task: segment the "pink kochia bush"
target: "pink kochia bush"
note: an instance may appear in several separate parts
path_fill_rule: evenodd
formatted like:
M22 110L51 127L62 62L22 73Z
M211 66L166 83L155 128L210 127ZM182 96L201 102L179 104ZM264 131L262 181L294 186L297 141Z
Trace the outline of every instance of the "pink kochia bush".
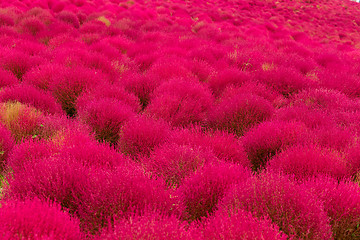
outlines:
M61 105L63 110L65 111L68 116L73 117L76 113L76 101L80 94L87 89L92 88L98 84L101 80L100 74L98 74L93 70L80 67L76 67L67 69L54 77L52 84L50 85L50 89L53 94L57 100Z
M213 128L223 130L234 133L239 136L243 135L247 131L252 127L268 119L273 115L274 109L270 102L259 96L251 94L243 94L239 93L229 97L225 97L217 104L212 109L209 114L209 125Z
M309 85L309 81L305 77L301 75L301 73L292 68L276 67L272 69L267 70L264 63L263 67L263 71L259 71L259 77L260 81L266 84L271 87L278 92L286 96L288 96L307 88Z
M233 134L223 131L208 131L196 126L191 127L183 129L176 129L172 131L170 141L179 144L201 147L205 149L209 149L214 153L216 157L224 161L239 164L245 167L250 168L251 164L249 160L242 144L240 140Z
M0 85L1 89L3 87L11 86L16 84L20 82L19 81L14 74L9 71L5 70L4 70L0 68Z
M301 143L305 143L308 139L308 131L306 127L303 123L299 122L273 121L268 121L260 124L251 129L246 133L242 139L243 146L252 164L253 169L257 169L265 167L268 160L276 154L293 145Z
M313 178L303 184L314 194L317 195L324 204L324 209L329 217L334 239L358 239L360 236L360 230L359 226L360 220L360 188L358 184L350 181L338 181L332 178L326 177L320 177L316 178Z
M207 112L213 104L213 97L209 89L204 85L191 78L187 79L181 78L174 78L164 83L156 89L150 102L146 109L146 113L157 118L161 118L169 122L174 126L186 126L193 123L204 123L207 119Z
M311 194L304 186L298 185L294 182L290 181L287 177L271 173L263 173L258 176L253 177L242 183L234 185L225 196L219 208L219 211L224 211L230 216L237 214L239 210L243 210L251 212L254 217L260 218L269 218L274 224L278 225L281 231L287 234L290 238L303 239L332 239L331 229L328 218L322 204L315 195Z
M21 80L24 74L32 68L36 63L36 62L32 60L30 56L20 51L16 50L2 49L1 53L0 54L0 67L13 73L17 78L17 79Z
M228 68L216 74L213 74L210 78L208 83L211 89L214 93L218 97L226 87L230 85L236 86L240 86L245 82L251 79L251 77L249 73L240 70L236 68Z
M67 70L66 67L59 64L51 63L45 63L40 65L33 68L24 74L23 78L22 79L23 82L43 90L50 90L50 88L56 79Z
M183 239L194 240L196 235L195 228L187 229L187 225L183 223L173 215L169 216L156 212L147 211L147 212L141 215L137 215L131 216L127 220L123 219L118 220L114 225L114 229L110 228L102 234L101 239L106 240L118 240L122 239L126 240L141 239L147 240L154 239L167 239L172 240Z
M166 122L161 119L157 120L140 115L136 117L132 118L125 123L120 132L119 140L117 144L118 149L123 153L132 157L138 157L142 155L149 156L154 149L156 147L166 142L170 136L171 130L170 125Z
M250 169L246 169L242 166L224 162L214 163L207 164L201 169L189 177L185 178L178 190L180 209L182 212L182 217L189 221L199 220L212 214L217 208L218 201L222 199L225 193L232 184L244 181L251 176Z
M9 168L14 170L7 178L9 184L5 190L5 198L22 200L28 197L36 197L44 200L49 199L58 203L72 213L76 213L81 203L82 196L88 193L87 189L90 188L88 180L91 175L90 170L81 163L72 158L67 159L55 156L39 158L30 159L21 163L13 162L9 164Z
M229 215L223 212L219 212L215 214L215 216L209 218L207 222L204 224L203 231L203 239L210 240L219 240L226 239L233 240L240 239L244 240L263 239L285 240L287 237L284 233L280 232L279 227L274 224L268 219L260 219L255 217L250 213L246 211L239 209L237 212L229 216Z
M62 112L61 106L57 103L54 97L48 92L43 91L36 88L30 85L26 84L17 85L3 89L0 93L0 102L16 101L24 104L28 104L38 109L45 113L53 114Z
M159 211L167 215L171 214L173 206L173 202L170 197L169 192L167 192L165 183L160 179L149 179L144 173L141 167L134 165L122 165L113 170L95 170L89 178L90 188L83 197L83 200L79 210L79 216L84 222L84 228L93 233L97 232L102 228L114 223L114 220L128 217L135 213L141 214L146 210L150 210Z
M106 98L91 101L82 108L78 110L79 119L86 124L89 125L94 132L97 140L101 141L105 141L111 144L115 144L119 140L120 132L121 128L125 122L127 120L136 115L135 114L130 107L123 102L118 100Z
M310 144L305 146L299 145L294 146L285 150L269 160L267 168L269 170L273 170L282 172L288 174L295 175L296 178L300 180L319 175L327 175L336 178L340 179L349 176L349 170L347 167L346 161L342 155L334 150L332 151L326 148Z
M103 98L108 99L112 99L123 102L125 104L129 106L135 112L139 112L141 109L141 107L139 99L132 93L127 91L119 84L104 84L106 85L101 85L87 92L84 92L77 100L77 108L81 108L82 107L93 100L99 100Z
M26 239L30 240L43 239L47 239L82 240L84 236L80 230L79 224L79 220L70 216L67 212L63 211L59 205L48 201L43 202L35 198L36 199L21 201L2 201L0 207L0 238L5 240L16 239Z
M185 178L204 166L204 164L218 161L218 160L211 151L194 146L185 145L181 145L173 143L168 143L156 148L151 154L149 158L143 160L145 165L148 170L154 173L159 176L165 180L169 187L175 187L179 185L183 180Z

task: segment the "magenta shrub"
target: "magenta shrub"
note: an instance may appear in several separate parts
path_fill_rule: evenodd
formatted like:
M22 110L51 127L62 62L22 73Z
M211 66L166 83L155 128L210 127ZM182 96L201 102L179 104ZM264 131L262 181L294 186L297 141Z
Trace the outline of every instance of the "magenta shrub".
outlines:
M120 135L120 131L125 122L132 117L136 115L129 106L118 100L106 98L91 101L82 108L79 109L78 115L79 119L89 126L95 134L97 140L101 141L105 141L113 145L119 140Z
M332 239L331 227L329 224L329 219L326 214L321 201L314 195L309 192L304 186L298 185L287 178L278 174L268 173L263 173L258 176L248 179L248 181L234 185L231 189L225 196L219 207L220 211L224 211L226 215L232 216L242 210L251 212L254 217L260 218L269 218L275 224L279 226L280 230L286 234L291 238L300 239Z
M251 94L237 94L228 98L221 99L223 100L212 108L212 109L209 113L209 125L213 128L221 130L225 130L233 133L239 136L241 136L252 127L268 119L273 115L274 109L270 102L259 96Z
M212 78L211 76L208 82L209 86L213 92L216 96L219 96L224 89L229 85L240 86L245 82L250 80L251 79L251 75L249 73L238 70L240 69L234 68L228 68L216 74L213 74Z
M19 81L14 74L9 71L8 71L1 69L0 70L0 86L1 88L9 86L15 85L20 82Z
M148 171L150 171L164 179L169 187L176 187L181 184L184 178L192 174L203 167L204 164L218 161L212 152L202 148L194 146L185 145L181 145L173 143L168 143L156 148L151 154L149 158L143 160Z
M260 124L251 129L246 133L242 139L243 146L252 164L253 169L264 168L269 159L278 153L293 145L309 142L309 131L303 123L297 122L275 121L268 121Z
M86 132L76 131L73 132L69 131L60 133L57 137L53 137L53 141L54 143L60 151L59 155L64 158L73 158L80 163L91 168L107 168L111 169L129 162L129 159L128 159L105 143L99 143Z
M33 61L32 61L31 57L28 55L22 52L16 50L2 49L1 53L0 54L0 65L2 68L11 72L20 80L21 80L24 74L28 71L35 65L38 63Z
M141 106L139 100L134 94L127 91L121 86L121 85L118 84L114 85L101 85L87 92L84 92L77 100L77 108L81 108L85 106L90 102L94 100L109 99L110 99L122 102L132 108L133 111L137 113L141 110Z
M80 231L79 220L70 216L67 212L63 211L58 204L47 201L42 202L38 199L28 200L22 201L2 201L0 209L0 239L26 239L30 240L43 239L53 239L76 240L85 239L84 234Z
M47 90L49 90L52 85L59 75L63 74L66 70L65 66L60 65L58 64L50 63L46 63L44 64L43 64L33 68L25 74L24 75L22 79L23 82L34 86L40 89Z
M289 96L300 91L309 87L309 83L307 79L299 72L292 68L276 67L273 69L266 70L263 64L263 71L259 71L257 78L262 82L285 96Z
M305 146L299 145L288 148L269 160L267 168L269 170L274 170L282 172L286 174L294 175L297 179L302 180L315 176L320 175L325 175L333 177L339 179L349 176L349 171L347 167L346 160L339 152L322 147L310 144Z
M169 124L162 120L157 120L140 115L140 116L133 118L128 120L121 129L120 133L119 140L117 144L118 149L123 153L132 157L138 157L142 155L149 156L152 151L157 147L167 141L170 135L171 131Z
M80 219L84 222L84 228L93 233L97 232L103 228L113 224L115 219L119 219L126 218L135 213L140 214L148 209L160 211L161 213L170 214L172 210L173 201L166 189L165 183L160 179L149 179L144 173L143 168L133 165L119 167L112 171L104 170L98 170L89 177L89 183L91 187L83 197L82 203L80 207L79 214Z
M67 10L63 11L62 10L59 14L58 12L57 19L58 19L73 26L75 28L79 28L80 26L79 20L77 16L72 12L66 11Z
M23 200L29 197L36 197L44 200L49 199L60 204L63 208L67 208L72 213L76 213L82 202L83 197L88 194L88 190L91 186L89 183L89 177L93 175L90 170L74 158L64 158L54 155L53 156L40 158L41 157L35 157L22 162L20 166L16 166L16 170L12 168L12 164L9 163L9 167L14 170L7 176L8 185L5 186L4 195L6 199L16 199Z
M101 239L106 240L111 240L122 239L126 240L139 239L161 239L165 238L170 240L185 239L191 240L196 239L194 233L193 235L194 230L189 230L186 225L180 221L174 216L166 216L162 214L155 212L147 212L142 215L138 215L130 216L128 220L122 219L118 220L114 225L114 228L106 231L102 234Z
M204 123L207 118L207 112L213 104L213 97L209 89L204 85L192 79L179 78L175 78L162 84L156 89L150 102L146 109L146 113L157 118L161 118L169 122L174 126L186 126L193 123Z
M221 163L207 164L195 173L184 179L181 185L178 189L179 208L182 212L182 218L183 218L189 221L200 220L203 218L213 214L217 208L218 201L222 199L225 193L232 184L244 181L251 176L250 170L236 164L220 162Z
M360 231L359 227L360 217L360 188L358 183L347 181L341 181L339 182L334 179L326 177L321 177L319 178L314 178L305 183L305 185L313 194L318 196L320 200L324 202L324 209L329 217L334 239L356 239L360 237Z
M65 111L68 116L72 117L76 115L76 101L78 97L82 92L95 86L101 81L101 77L93 70L79 67L75 68L68 69L55 76L55 78L50 88L51 91L57 100L61 105L63 110Z
M293 107L287 106L277 110L274 114L272 120L290 121L294 121L303 122L307 127L311 129L326 128L330 126L335 126L334 118L333 120L323 109L319 110L315 110L305 106L295 106Z
M246 240L261 239L272 239L276 240L280 239L284 240L288 238L284 233L280 232L279 227L273 224L270 220L266 219L260 219L255 217L250 213L239 209L237 212L229 216L228 214L222 212L218 212L205 223L203 229L203 238L207 240L216 240L227 239L231 240L240 239Z
M201 127L193 126L189 128L179 129L173 130L169 141L181 145L186 145L200 147L210 150L214 153L216 157L227 162L239 164L245 167L250 168L251 164L248 158L241 141L233 134L227 132L221 131L205 131Z
M50 93L36 88L30 85L26 84L16 85L3 89L0 93L0 101L3 102L10 102L8 101L16 102L16 101L24 104L28 104L36 108L44 113L54 114L62 112L61 106L57 103L55 99Z

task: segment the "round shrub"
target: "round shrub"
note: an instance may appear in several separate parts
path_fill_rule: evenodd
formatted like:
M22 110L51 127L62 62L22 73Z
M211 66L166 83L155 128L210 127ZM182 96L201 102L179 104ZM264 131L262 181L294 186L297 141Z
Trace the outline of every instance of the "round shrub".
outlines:
M135 112L139 112L141 109L141 107L139 99L132 93L126 91L121 85L115 84L101 84L101 85L95 88L83 93L77 100L77 108L81 108L85 106L85 105L93 100L101 100L102 98L111 99L122 102L130 107Z
M185 145L180 145L173 143L169 143L160 146L155 149L147 160L145 164L148 170L154 173L164 179L169 187L176 187L181 184L184 178L190 175L198 170L199 168L203 167L205 163L215 162L218 161L212 152L202 149L198 147Z
M38 135L40 130L43 116L42 113L33 107L22 104L18 102L9 102L5 103L0 103L0 121L5 127L11 131L12 135L17 142L19 142L24 139L33 137L34 139Z
M185 239L194 239L191 230L188 230L186 225L177 219L174 215L168 216L154 212L147 212L144 214L131 216L128 220L122 219L118 220L115 224L114 228L106 231L102 234L101 239L106 240L125 239L123 240L142 239L161 239L165 238L170 240Z
M269 239L284 240L288 238L284 233L280 232L279 227L273 224L270 220L266 219L260 219L255 217L250 213L239 209L238 211L230 216L222 212L218 212L212 217L204 224L203 233L203 238L207 240L216 240L227 239L231 240L240 239L246 240L261 239Z
M210 150L214 153L216 157L227 162L235 163L250 168L251 164L249 160L242 144L240 140L233 134L227 132L221 131L205 131L201 127L194 126L184 129L182 128L173 130L169 142L173 142L177 144L184 145L194 146L199 147Z
M47 202L43 202L38 199L33 199L33 200L1 202L0 211L0 239L27 239L31 240L40 239L53 239L76 240L84 239L84 234L80 231L79 220L70 216L67 212L64 212L58 204Z
M68 69L55 76L54 80L50 88L50 89L57 100L61 105L63 110L65 111L68 116L72 117L76 115L76 101L79 95L84 91L88 89L92 88L102 81L100 74L97 74L94 70L78 67Z
M49 93L42 90L37 89L31 85L25 84L21 84L3 89L0 93L0 102L19 102L23 104L28 104L37 109L45 113L53 114L62 112L61 106L57 103L54 97Z
M321 147L314 145L297 145L287 149L276 155L276 156L269 160L268 164L267 169L274 170L282 172L286 174L294 175L297 179L302 180L311 177L319 175L327 175L336 178L340 179L348 176L349 172L346 164L346 160L341 156L339 152L334 151Z
M156 89L150 102L146 109L146 113L157 118L161 118L176 126L186 126L193 123L204 123L207 118L207 112L213 104L213 98L209 89L205 86L195 80L191 79L174 78L174 79L164 83Z
M249 94L238 94L224 99L219 103L213 107L209 114L209 123L210 127L217 129L224 130L231 132L239 136L241 136L252 127L268 119L272 116L274 109L270 102L261 97L255 95Z
M21 80L24 74L32 68L33 66L37 65L37 62L33 61L32 60L30 56L20 51L14 50L2 49L1 53L0 54L0 66L4 69L9 71L14 74L17 78L17 79Z
M73 26L75 28L79 28L80 26L79 20L77 16L72 12L66 11L60 11L62 12L58 13L57 18L58 19Z
M242 139L243 146L252 164L253 169L257 170L257 169L265 167L268 160L276 154L293 145L300 143L304 143L308 141L309 135L308 131L306 127L303 123L296 122L276 121L268 121L260 124L251 129L246 133Z
M166 122L161 120L157 120L140 115L136 117L132 118L125 123L120 132L120 136L117 145L118 149L124 154L129 155L133 157L137 157L141 155L149 156L152 151L158 146L166 142L170 136L171 128Z
M333 238L336 239L356 239L360 237L360 230L359 226L360 218L360 188L358 184L350 181L338 181L332 178L324 177L317 177L319 178L314 178L305 183L306 187L323 202L325 211L329 217L332 228Z
M0 88L1 88L9 86L15 85L20 82L19 81L13 73L9 71L4 70L0 68Z
M95 134L97 140L101 141L105 141L113 145L117 143L119 139L121 129L124 123L129 119L136 115L129 106L120 101L114 99L104 98L98 100L94 100L88 103L84 108L80 108L78 114L80 120L89 125L92 130Z
M121 166L113 170L100 170L94 171L92 175L89 179L91 189L88 190L84 196L79 212L80 219L84 222L84 228L92 233L96 233L103 228L108 226L114 224L114 219L120 219L127 218L134 214L141 214L146 210L152 210L169 215L173 207L173 201L166 189L165 183L160 179L149 179L144 173L143 169L133 164Z
M215 95L215 96L219 96L226 87L230 85L239 86L240 86L245 82L249 80L250 80L250 74L246 72L240 71L239 69L235 68L228 68L216 74L213 74L212 78L211 76L208 82L209 86Z
M213 214L216 211L218 202L222 199L225 193L232 184L244 181L251 176L250 170L246 169L241 166L229 163L220 162L216 164L207 164L195 173L184 179L181 185L178 189L179 207L182 212L182 218L183 218L189 221L201 220L203 218Z
M46 63L44 64L43 64L33 68L24 74L23 79L22 77L23 82L36 87L40 89L47 90L49 90L54 81L59 75L63 74L66 70L65 66L57 65L59 64L50 63Z
M286 177L277 174L267 173L262 173L261 175L251 178L247 181L233 186L224 198L219 208L230 216L234 215L240 210L251 212L254 217L260 218L269 218L275 224L279 226L280 230L286 234L291 238L302 239L331 239L332 235L328 218L322 204L315 195L311 194L306 188L291 181Z

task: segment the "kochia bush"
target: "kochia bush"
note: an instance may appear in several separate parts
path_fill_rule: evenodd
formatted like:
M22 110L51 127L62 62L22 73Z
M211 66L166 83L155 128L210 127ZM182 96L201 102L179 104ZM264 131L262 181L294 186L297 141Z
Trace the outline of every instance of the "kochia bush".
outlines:
M276 154L293 145L307 142L309 135L308 130L304 124L299 122L273 121L268 121L260 124L251 129L246 133L242 139L243 146L252 164L253 169L257 170L257 169L265 167L268 160Z
M271 173L263 173L258 176L253 177L242 183L237 184L233 186L224 198L220 206L220 211L224 211L231 216L235 214L240 210L250 211L256 218L270 218L272 222L279 226L280 230L287 234L290 238L309 239L332 239L331 229L328 218L322 204L315 195L312 194L303 186L298 185L294 182L290 181L287 177Z
M210 127L217 129L224 130L234 133L239 136L241 136L252 127L268 119L273 115L274 109L270 102L259 96L251 94L238 94L224 99L213 108L209 113L209 123Z
M70 216L67 212L63 211L58 204L47 201L41 201L35 198L36 199L21 201L11 201L1 202L0 211L0 238L5 240L8 239L26 239L30 240L43 239L53 239L76 240L84 239L84 234L80 231L79 220Z
M114 228L106 231L102 234L101 239L106 240L118 240L122 239L126 240L141 239L161 239L165 238L170 240L185 239L190 240L195 239L193 234L191 234L195 231L191 229L187 229L187 225L183 223L173 215L169 216L156 212L148 211L142 215L138 215L130 216L129 219L120 219L114 224Z
M94 132L98 141L105 141L113 145L116 144L119 139L120 133L121 128L126 121L136 115L129 106L120 101L113 99L106 98L90 101L84 108L80 108L78 114L80 120L89 125Z
M342 157L340 153L334 150L332 151L328 149L314 145L308 145L304 146L300 145L296 145L281 152L271 159L268 163L267 169L274 170L282 172L286 174L295 175L296 179L303 180L314 176L321 175L325 175L340 179L348 176L349 172L347 167L346 160Z
M189 221L200 220L203 218L213 214L217 208L218 201L222 199L225 193L232 184L247 180L251 176L250 169L246 169L241 166L229 163L220 162L213 164L211 163L206 165L195 173L184 179L183 184L178 188L178 193L180 204L179 208L182 212L182 217Z
M153 97L146 109L146 113L157 118L161 118L176 126L186 126L193 123L204 123L207 118L207 113L213 103L213 97L209 89L204 85L193 79L174 78L164 83L157 88L153 94Z
M237 212L229 216L229 215L223 212L218 212L205 223L202 231L203 233L203 238L207 240L216 240L227 239L231 240L240 239L246 240L261 239L266 239L283 240L288 239L286 235L280 231L279 227L274 224L268 219L260 219L255 217L250 213L246 211L239 209Z
M329 217L334 239L356 239L360 237L360 230L359 226L360 218L360 188L358 184L350 181L338 181L332 178L326 177L320 177L316 178L313 178L303 184L312 192L319 197L324 204L324 209Z
M36 88L30 85L26 84L17 85L3 89L0 93L0 102L8 102L10 101L15 102L19 102L23 104L28 104L32 106L45 113L55 114L56 113L61 113L62 111L60 104L57 103L55 99L50 93Z
M140 115L136 117L132 118L125 123L120 132L119 140L117 144L118 149L123 153L131 156L136 158L142 155L149 156L152 151L158 146L166 142L170 136L171 130L170 125L161 119L157 120Z
M170 144L165 144L155 149L152 153L149 158L144 160L148 170L163 178L170 187L176 187L181 184L184 178L192 174L202 167L203 167L205 163L209 163L218 161L211 151L194 146L183 145L179 145L174 143L168 143Z

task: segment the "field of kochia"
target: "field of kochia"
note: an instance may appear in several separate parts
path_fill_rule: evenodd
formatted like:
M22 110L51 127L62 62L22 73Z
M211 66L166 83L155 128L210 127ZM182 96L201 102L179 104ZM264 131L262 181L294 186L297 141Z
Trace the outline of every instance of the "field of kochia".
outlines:
M275 240L279 239L338 240L360 239L360 4L347 0L112 0L1 0L0 5L0 240L112 240L116 239L135 240Z

